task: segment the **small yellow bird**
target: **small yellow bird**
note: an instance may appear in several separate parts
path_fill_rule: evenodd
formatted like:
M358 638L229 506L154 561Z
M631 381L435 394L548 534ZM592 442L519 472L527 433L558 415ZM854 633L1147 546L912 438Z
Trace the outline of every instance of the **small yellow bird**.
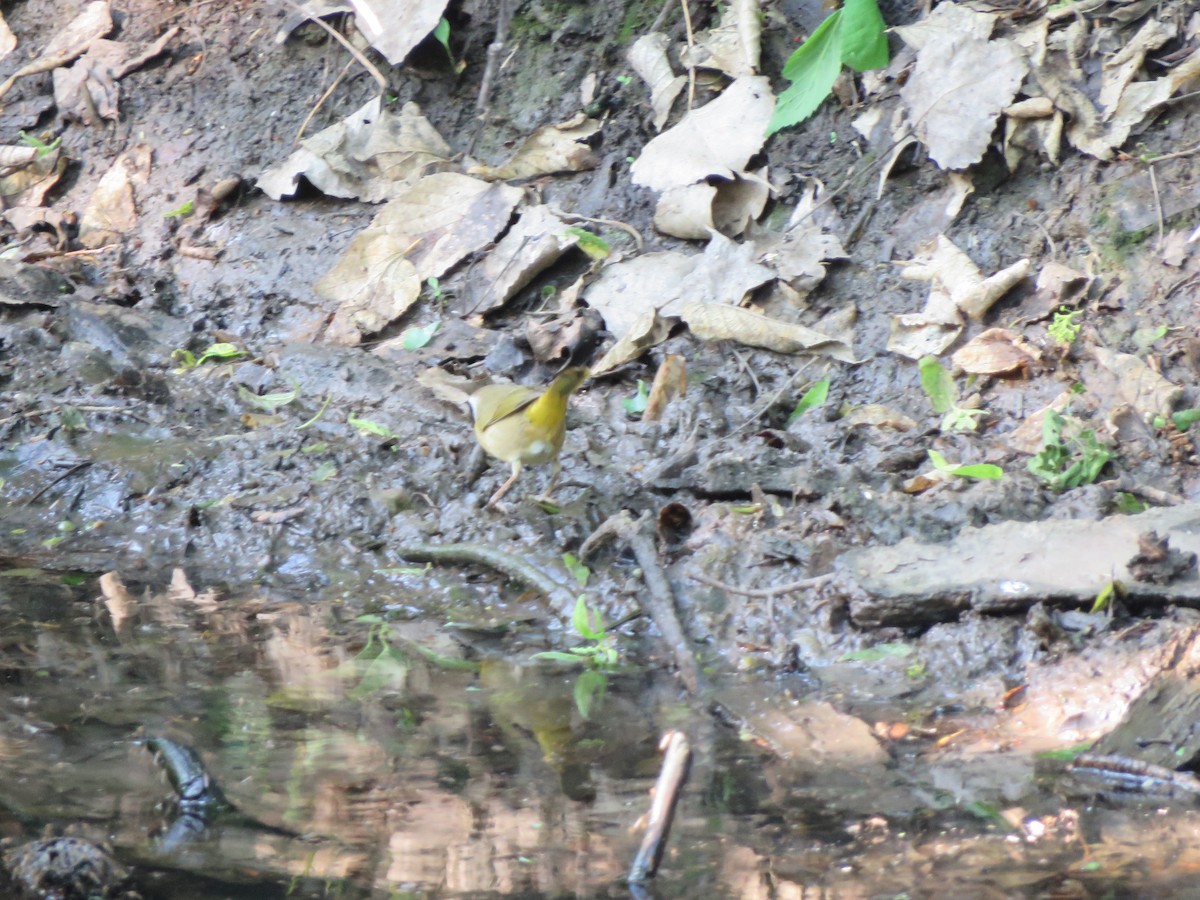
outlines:
M519 477L522 466L552 462L551 479L545 491L538 499L548 499L560 474L561 466L558 460L565 436L565 419L569 397L586 381L591 372L585 367L571 367L561 372L543 392L522 385L504 384L487 385L474 392L468 399L473 413L475 434L480 444L488 454L512 465L512 475L490 498L487 505L492 507L509 489Z

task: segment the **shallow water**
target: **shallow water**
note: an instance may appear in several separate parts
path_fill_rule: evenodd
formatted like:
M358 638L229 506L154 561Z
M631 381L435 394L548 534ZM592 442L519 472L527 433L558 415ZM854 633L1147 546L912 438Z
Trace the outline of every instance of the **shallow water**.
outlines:
M657 742L670 727L687 731L696 754L660 876L646 890L651 897L965 896L1075 896L1071 890L1103 886L1110 896L1135 896L1148 879L1167 886L1193 863L1199 820L1193 811L1098 806L1064 799L1051 779L1041 778L1004 809L953 801L978 774L959 769L955 789L945 768L921 784L899 759L852 763L853 745L842 745L840 764L811 767L779 743L788 729L819 730L822 721L800 678L753 683L752 691L796 696L768 721L743 684L716 688L722 716L686 699L672 676L643 668L580 681L580 671L535 662L536 629L472 631L416 621L363 622L343 601L259 595L231 601L182 589L160 594L132 592L119 624L91 578L72 588L29 574L0 579L0 832L15 843L51 830L109 842L146 897L625 897L631 893L624 880L641 838L632 827L645 810L659 763ZM161 735L194 748L240 813L183 840L172 790L139 738ZM1175 847L1173 861L1156 863L1130 850L1131 834L1137 844ZM914 809L884 818L865 811L907 804Z

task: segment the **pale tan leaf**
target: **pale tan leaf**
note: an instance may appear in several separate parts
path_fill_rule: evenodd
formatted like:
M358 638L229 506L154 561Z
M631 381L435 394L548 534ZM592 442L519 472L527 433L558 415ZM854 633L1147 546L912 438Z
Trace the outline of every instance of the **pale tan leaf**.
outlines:
M567 122L543 126L524 141L508 162L496 167L481 165L472 166L467 173L489 180L511 180L564 172L575 172L596 168L597 159L588 142L601 126L599 122L580 113Z
M128 165L130 161L128 156L121 156L109 169L101 179L88 202L80 221L80 241L85 247L94 248L119 241L123 235L133 230L137 216Z
M606 373L638 358L648 350L665 340L668 336L675 320L661 317L653 307L643 311L639 318L632 322L625 332L597 363L591 367L594 377Z
M901 90L901 97L907 107L917 135L928 148L931 157L944 169L963 169L982 159L1001 111L1011 103L1027 72L1026 60L1016 43L1008 39L990 40L953 34L935 36L921 51L912 75ZM987 71L987 78L979 77L982 71Z
M578 243L578 238L567 231L568 226L544 204L525 209L510 230L483 262L481 270L485 287L476 311L483 314L498 308L532 281L534 277L554 263L568 250Z
M1115 399L1132 406L1146 422L1157 415L1170 413L1183 394L1183 388L1169 381L1149 367L1145 361L1134 355L1115 352L1096 346L1092 351L1094 358L1104 372L1112 377L1101 382L1096 377L1088 378L1088 386L1101 394L1111 392Z
M363 36L394 66L401 65L412 49L431 33L442 17L447 5L447 0L350 0L356 14L356 23Z
M296 193L301 175L325 195L379 202L402 193L410 183L443 167L452 153L451 149L423 115L416 103L406 103L399 113L386 108L378 96L341 121L306 139L288 159L263 173L255 185L275 200Z
M655 129L660 132L668 117L675 99L687 82L686 76L674 74L666 55L669 38L664 33L657 32L641 36L626 53L626 58L632 68L647 84L652 92L650 101Z
M683 357L675 354L667 354L657 371L648 396L647 403L642 415L642 421L647 422L659 421L673 397L685 397L687 385L686 364Z
M953 363L968 374L989 375L999 375L1010 374L1019 370L1028 372L1030 365L1039 359L1041 355L1037 348L1027 343L1015 332L1001 328L992 328L983 332L955 352L952 357Z
M684 50L680 59L684 65L718 70L733 78L755 74L759 65L761 30L761 18L756 0L733 0L725 5L719 24L696 35L693 48Z
M811 352L848 362L856 361L849 346L824 334L800 325L780 321L740 307L719 303L692 302L683 303L681 316L693 334L702 340L734 340L743 344L782 353Z
M721 95L704 106L691 111L676 125L649 142L631 168L633 182L662 192L672 187L700 182L711 176L729 179L743 171L750 158L761 150L767 125L774 108L774 97L767 78L759 76L744 76L731 83Z

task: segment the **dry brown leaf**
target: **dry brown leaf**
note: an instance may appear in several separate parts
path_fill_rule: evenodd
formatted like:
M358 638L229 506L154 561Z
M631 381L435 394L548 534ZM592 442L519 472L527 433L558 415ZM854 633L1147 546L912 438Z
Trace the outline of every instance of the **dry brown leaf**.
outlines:
M668 36L662 33L657 32L641 36L626 53L626 58L632 68L647 84L652 92L650 101L655 129L660 132L668 117L675 99L687 82L686 76L674 74L667 57Z
M1003 328L994 328L984 331L953 354L952 362L968 374L987 375L1000 375L1009 374L1019 370L1028 372L1030 365L1039 359L1041 355L1037 348L1029 344L1017 333Z
M702 340L734 340L743 344L782 353L811 352L848 362L856 362L850 347L829 336L803 326L777 320L743 308L726 304L694 302L683 303L681 317L695 336Z
M128 634L138 605L136 599L131 595L117 572L111 571L100 575L99 584L106 608L112 619L114 631L119 635L124 636Z
M301 147L283 162L269 169L258 179L256 186L276 200L296 193L301 175L325 195L378 203L402 193L410 183L443 167L452 153L451 149L423 115L416 103L406 103L399 114L383 106L378 96L341 121L302 141Z
M563 172L576 172L596 168L597 159L588 142L600 128L600 122L580 113L567 122L542 126L521 144L509 161L499 166L475 165L468 170L468 174L491 180L512 180Z
M137 216L129 169L130 158L126 155L117 159L101 179L91 197L80 219L80 243L86 248L95 248L120 241L123 235L133 230L137 220Z
M988 40L955 34L936 36L922 49L912 75L900 91L916 133L929 150L930 156L944 169L963 169L976 163L983 157L1001 111L1011 103L1027 72L1026 60L1016 43L1008 39ZM979 77L982 71L987 71L987 78Z
M659 421L664 413L667 406L674 397L685 397L687 385L686 365L684 357L673 354L667 354L657 371L648 396L647 403L642 415L642 421L647 422Z
M1170 382L1152 369L1140 358L1131 354L1114 352L1101 347L1096 347L1092 349L1093 356L1102 369L1113 377L1107 384L1100 385L1094 377L1088 379L1089 388L1101 394L1111 392L1116 401L1130 404L1147 422L1157 415L1170 413L1183 394L1183 388Z
M743 173L750 158L761 150L767 125L774 108L774 97L766 77L746 76L736 80L718 97L704 106L691 111L676 125L649 142L630 169L633 182L661 192L673 187L700 182L711 176L731 180L736 174Z
M839 423L847 427L865 426L887 428L902 432L910 431L917 427L917 422L906 414L882 404L868 404L853 409L840 419Z
M0 15L0 61L5 58L17 47L17 40L11 29L2 15Z
M564 253L578 243L578 237L568 232L568 225L544 205L537 205L523 211L515 224L485 259L480 269L484 285L481 298L474 308L481 315L499 308L543 271L561 258Z
M1016 451L1032 455L1041 451L1044 439L1044 422L1047 411L1052 410L1061 414L1079 397L1069 389L1061 393L1046 406L1029 416L1016 428L1003 436L1005 444Z
M401 65L410 52L431 33L442 17L447 5L447 0L349 0L356 13L356 25L371 45L377 50L394 66Z
M651 308L644 311L638 319L632 322L627 330L592 368L593 377L606 373L636 359L654 346L667 339L676 320L662 317L655 309Z
M314 286L318 296L341 304L325 339L342 344L356 344L364 334L374 334L404 313L419 296L422 283L430 277L439 277L466 256L488 243L507 225L521 190L507 185L489 183L454 173L437 173L417 181L383 207L368 227L353 239L342 256Z
M718 70L733 78L754 74L758 70L761 38L761 15L757 0L733 0L725 5L719 24L696 35L693 47L682 52L680 61L684 65Z

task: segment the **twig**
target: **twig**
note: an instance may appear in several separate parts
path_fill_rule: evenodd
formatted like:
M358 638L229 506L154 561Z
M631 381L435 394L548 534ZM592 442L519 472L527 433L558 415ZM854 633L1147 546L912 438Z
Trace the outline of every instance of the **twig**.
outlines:
M1053 239L1048 230L1042 223L1022 212L1017 211L1019 215L1040 229L1051 253L1051 260L1055 260L1058 254L1056 244Z
M569 213L549 205L548 211L565 220L578 220L616 228L626 232L634 239L637 251L641 251L644 246L644 241L640 233L633 226L617 220L586 216L576 213Z
M315 115L340 83L347 73L354 60L348 60L341 71L311 109L299 128L293 140L293 145L299 142L304 132Z
M833 581L834 573L811 577L768 588L739 588L698 573L689 573L687 577L731 594L759 598L770 598L789 593L821 587ZM817 606L827 602L825 599L818 599Z
M511 0L500 0L497 6L496 27L494 37L487 50L485 68L481 81L476 103L476 113L479 118L485 119L490 106L490 95L504 49L511 16Z
M1193 155L1200 151L1200 143L1186 149L1166 154L1158 155L1147 161L1151 163L1155 163ZM1188 96L1200 96L1200 92L1196 92ZM1172 98L1177 101L1184 98L1182 97Z
M641 597L641 604L657 628L664 642L671 648L679 675L689 693L697 696L701 687L699 669L675 610L674 596L667 579L659 563L650 533L650 512L645 512L636 522L627 510L623 510L604 522L580 547L579 558L584 561L598 545L616 537L631 548L641 570L647 590Z
M633 884L641 884L656 874L664 853L675 811L690 769L691 752L688 740L682 732L670 731L665 734L660 742L660 749L664 751L663 764L654 788L651 806L647 815L646 832L638 852L631 867L627 880Z
M25 501L23 505L28 505L33 503L49 490L76 473L93 465L93 461L89 460L85 460L69 467L66 472L55 478L38 490Z
M1115 492L1123 492L1140 496L1153 503L1163 506L1177 506L1188 502L1185 497L1134 481L1132 477L1126 473L1113 480L1101 482L1101 486Z
M492 568L540 592L553 602L561 614L569 616L575 605L575 596L567 587L536 566L521 558L487 545L472 543L460 543L443 545L403 545L396 548L397 555L408 561L443 563L447 562L476 564Z
M681 0L686 32L688 49L688 79L689 83L688 102L688 110L693 109L695 97L695 64L694 60L695 48L695 41L689 7L688 0Z
M286 0L287 3L303 15L325 30L339 43L369 72L379 85L381 94L386 92L388 87L386 79L377 67L372 64L348 39L318 16L310 16L293 0Z
M1156 252L1161 253L1163 249L1164 241L1164 218L1160 195L1156 177L1154 164L1152 161L1149 166L1149 172L1155 203L1157 221L1158 233Z
M653 33L658 31L664 22L669 11L673 6L672 0L664 0L659 12L647 31L647 33Z

